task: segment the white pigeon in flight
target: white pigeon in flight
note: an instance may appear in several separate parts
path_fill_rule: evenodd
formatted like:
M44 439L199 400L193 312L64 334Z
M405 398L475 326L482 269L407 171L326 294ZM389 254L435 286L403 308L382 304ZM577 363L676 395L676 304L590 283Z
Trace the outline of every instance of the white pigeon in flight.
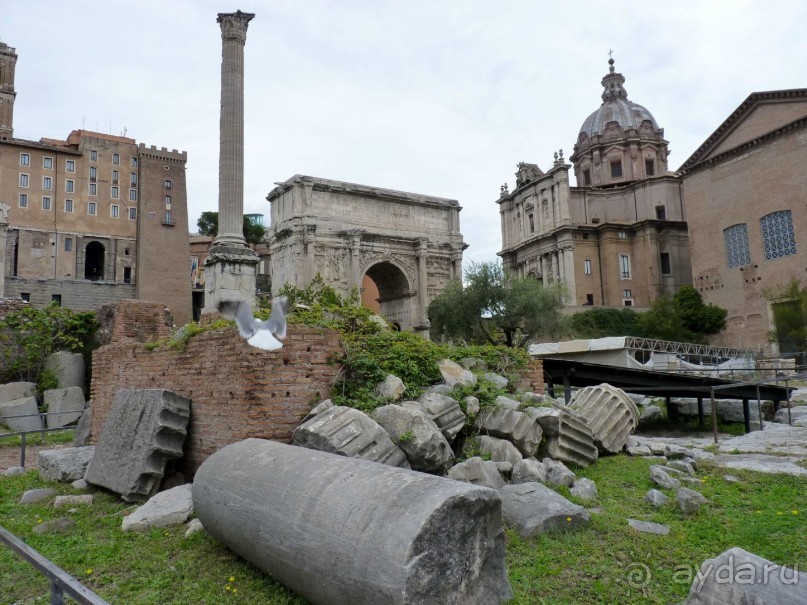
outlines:
M275 297L272 302L272 311L270 316L267 320L263 321L254 317L249 303L245 301L222 301L219 305L219 310L227 319L234 319L240 334L252 346L266 350L276 350L281 348L286 335L286 313L289 300L285 297Z

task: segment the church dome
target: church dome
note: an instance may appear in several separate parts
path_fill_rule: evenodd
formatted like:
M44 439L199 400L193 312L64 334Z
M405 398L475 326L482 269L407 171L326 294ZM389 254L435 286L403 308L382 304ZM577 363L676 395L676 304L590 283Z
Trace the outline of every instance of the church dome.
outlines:
M609 73L602 80L604 91L602 95L603 104L587 118L580 129L580 135L585 135L590 141L594 136L603 134L607 124L615 122L624 130L632 129L639 130L644 122L649 122L655 132L660 128L649 110L635 102L628 100L626 91L623 85L625 81L624 75L614 71L614 59L609 59Z

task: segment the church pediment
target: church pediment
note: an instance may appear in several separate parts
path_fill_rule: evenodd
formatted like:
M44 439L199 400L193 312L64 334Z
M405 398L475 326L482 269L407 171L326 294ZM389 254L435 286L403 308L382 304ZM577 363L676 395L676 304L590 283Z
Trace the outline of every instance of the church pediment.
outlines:
M791 90L752 93L696 151L682 166L680 170L686 170L700 163L760 138L796 121L807 117L807 89L795 89Z

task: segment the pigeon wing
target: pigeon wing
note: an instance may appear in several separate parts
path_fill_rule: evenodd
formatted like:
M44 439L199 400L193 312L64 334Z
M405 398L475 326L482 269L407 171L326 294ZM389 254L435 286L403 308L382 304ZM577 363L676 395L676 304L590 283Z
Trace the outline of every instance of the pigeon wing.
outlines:
M272 302L272 311L270 317L266 322L262 322L261 329L267 329L277 338L283 340L286 336L286 316L288 301L287 297L276 297Z
M261 322L254 317L249 303L242 301L236 303L234 318L240 334L243 338L248 339L252 337L261 327Z

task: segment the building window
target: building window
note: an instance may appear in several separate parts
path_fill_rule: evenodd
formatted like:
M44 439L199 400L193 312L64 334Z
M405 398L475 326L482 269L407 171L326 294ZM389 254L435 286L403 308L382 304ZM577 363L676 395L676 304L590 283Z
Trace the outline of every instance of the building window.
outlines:
M591 177L590 170L587 169L583 171L583 182L584 186L590 186L591 184Z
M97 203L95 202L89 202L88 205L88 214L91 215L96 215L97 213Z
M618 238L622 239L626 239L627 237L627 232L625 231L618 231Z
M611 178L620 178L623 176L621 159L616 161L611 161L610 164Z
M530 233L533 233L535 230L534 220L534 216L535 215L532 214L528 215L530 228Z
M73 200L71 199L66 199L64 205L64 211L67 212L72 213L73 211Z
M584 261L584 273L589 276L592 272L591 260L587 259L585 260Z
M166 210L165 212L163 224L166 225L173 225L172 214L170 210Z
M53 158L51 157L47 156L43 157L43 168L46 169L52 169L53 167Z
M21 193L20 195L19 193L19 207L23 208L27 208L28 206L28 195L26 194Z
M772 213L765 216L760 219L766 261L796 254L796 249L793 225L792 220L792 215L790 210L785 210Z
M129 267L124 267L123 272L123 282L127 284L131 283L131 268Z
M19 176L19 186L21 187L28 188L29 186L29 176L30 175L21 173Z
M655 210L656 212L656 216L657 220L666 220L666 207L662 205L660 206L656 206Z
M97 195L97 183L90 183L89 186L89 195L93 196Z
M30 293L22 292L20 295L21 300L26 302L30 302Z
M131 173L130 176L130 187L137 187L138 178L136 173Z
M74 191L74 181L72 180L66 180L65 185L65 192L68 193L73 193Z
M723 231L726 250L728 268L740 267L751 264L750 252L748 243L747 224L738 224L728 228Z
M20 165L25 166L29 166L30 164L30 154L25 153L21 153L20 156Z
M131 157L130 166L133 168L137 168L138 164L138 158L134 156Z
M630 279L631 275L630 264L630 259L629 255L620 255L620 265L621 275L622 279Z
M113 170L112 173L112 182L113 184L117 184L119 181L119 171L115 170Z
M52 189L52 178L50 177L43 177L43 190L44 190L48 191Z
M667 252L662 252L660 255L660 267L662 275L672 275L670 254Z
M136 202L137 200L137 190L135 189L130 189L129 192L129 201Z
M172 189L172 181L170 180L166 180L165 179L164 184L165 189L169 190Z
M111 195L112 199L118 199L119 197L119 187L115 186L114 185L111 189Z
M112 153L112 164L115 165L119 165L120 163L120 156L118 153L114 153L113 155Z
M136 220L137 216L137 209L135 208L129 208L129 219L132 220Z
M645 168L646 176L653 176L655 173L655 163L653 159L646 159L645 162Z
M623 302L624 306L627 307L632 307L633 305L633 300L631 299L624 299Z
M91 150L90 153L90 157L91 161L97 161L98 153L97 155L97 150Z
M112 204L114 205L111 205L111 217L114 218L119 218L119 207L120 206Z
M71 160L67 160L65 164L65 168L66 172L75 172L75 161Z
M64 251L67 252L72 252L73 248L73 239L70 237L66 237L64 241Z
M53 294L51 298L52 303L60 307L62 306L62 295L60 294Z
M586 295L586 301L585 305L588 306L593 306L594 304L594 297L593 293L589 293L587 294Z
M93 166L89 168L89 176L90 180L94 182L95 181L97 180L97 167Z
M49 197L42 197L42 209L45 211L50 211L51 209L51 198Z
M164 201L166 206L170 207L171 203L171 196L165 196Z

